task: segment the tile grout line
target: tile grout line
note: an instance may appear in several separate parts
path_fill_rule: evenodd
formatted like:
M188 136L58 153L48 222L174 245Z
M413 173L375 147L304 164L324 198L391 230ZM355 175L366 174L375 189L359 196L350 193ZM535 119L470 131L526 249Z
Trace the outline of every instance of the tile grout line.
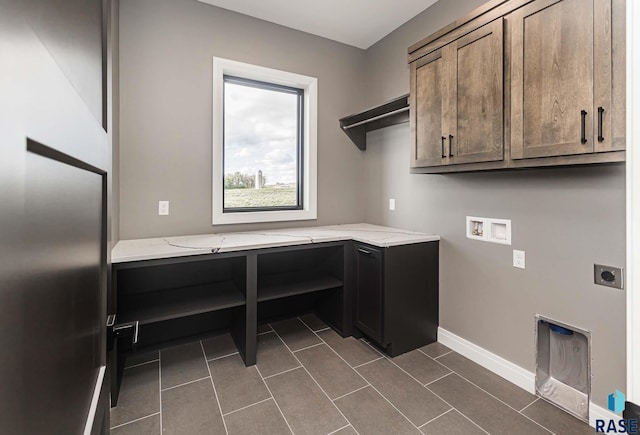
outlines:
M128 370L129 369L139 367L148 364L156 362L159 362L159 358L156 358L156 359L136 364L129 366L124 367L124 370Z
M302 367L303 366L299 366L292 368L284 370L284 371L276 373L277 374L270 375L263 378L264 380L272 378L283 374L297 369Z
M455 407L450 403L445 400L440 396L427 387L423 386L421 387L425 388L453 409L460 413L462 415L474 425L484 432L490 435L490 434L476 423ZM417 382L417 383L421 385L421 382L416 378L404 369L394 362L391 358L387 358L390 362ZM370 344L365 342L368 346L372 347Z
M338 429L327 434L327 435L331 435L336 433L346 428L351 426L350 422L349 424L346 425Z
M381 356L373 360L360 364L356 366L353 366L352 369L356 370L354 369L360 368L371 363L372 363L376 361L380 361L378 360L383 359L385 358Z
M302 317L295 317L305 326L315 335L317 335L317 332L320 332L325 331L331 329L331 327L330 326L326 326L320 329L316 330L315 330L305 322L305 321L300 318Z
M426 355L431 357L432 359L436 360L440 358L448 355L454 352L453 351L453 350L450 351L436 357L432 357L424 352L423 352L419 349L418 349L420 352Z
M194 380L186 382L173 386L162 389L160 390L162 391L166 391L184 386L197 382L210 378L207 376L205 377Z
M492 435L491 434L470 418L463 413L463 412L456 408L450 403L444 399L428 387L423 387L425 388L457 412L475 426L488 435Z
M345 397L361 390L369 387L370 386L367 382L367 384L352 391L330 400L334 401L334 402L341 399Z
M441 355L439 355L436 357L434 357L430 355L425 352L420 348L417 349L417 351L434 360L438 360L437 359L445 356L453 352L453 350L451 350Z
M540 397L536 397L536 399L534 400L519 411L518 412L522 413L522 412L535 403L540 400Z
M458 372L451 371L463 379L493 398L522 416L545 430L553 435L553 432L541 424L524 414L521 414L518 410L513 407L478 385L468 379ZM448 366L447 368L451 370ZM437 361L439 364L442 364Z
M284 345L292 354L308 375L323 393L334 407L342 416L347 423L351 423L344 414L332 400L326 392L320 385L298 358L291 350L287 344L277 332L274 328L275 335L281 340ZM324 343L324 342L314 331L310 331L317 337ZM304 326L305 326L309 329L307 325L302 322ZM354 428L354 429L358 435L359 435L358 431Z
M201 348L205 361L213 389L216 400L219 410L225 431L226 435L228 435L228 431L225 420L224 415L222 411L221 406L213 378L211 372L209 364L206 358L206 354L202 340L199 340Z
M386 401L398 412L413 426L419 431L419 427L412 421L401 411L385 396L372 384L370 382L370 387L375 391Z
M295 350L290 352L294 353L302 351L315 347L325 344L324 342L320 342L313 345L308 346L300 349Z
M270 388L261 373L257 365L257 363L255 366L257 371L269 393L284 420L288 427L292 435L294 433L290 425L275 398Z
M450 412L455 410L452 406L450 409L431 419L420 426L418 427L421 428L425 426Z
M434 361L457 375L461 378L468 382L488 395L501 403L516 412L520 414L525 418L529 420L538 426L539 426L548 432L553 434L553 432L541 424L532 419L519 411L513 407L486 390L468 379L466 377L447 366L436 359L429 356L421 352L426 356L430 358Z
M454 373L455 372L451 371L450 372L436 379L424 384L425 387L442 379Z
M415 424L389 400L374 386L361 374L347 363L347 361L340 355L330 346L326 343L329 348L330 349L349 367L358 375L362 378L363 381L375 391L397 411L412 425L419 431L419 427ZM313 331L312 331L320 340L324 342L324 340L317 334ZM375 360L374 359L375 362L383 358L379 358ZM309 372L309 375L313 378ZM348 418L347 421L349 422ZM372 362L374 361L369 361ZM346 415L345 418L346 420ZM355 426L354 429L355 431Z
M274 332L273 330L268 330L270 331L264 331L260 333L256 334L259 336L259 335L263 335L268 334Z
M451 372L456 374L466 381L495 399L506 406L519 413L524 417L554 435L554 432L545 426L539 423L528 416L522 413L525 409L532 405L539 400L539 396L537 398L522 409L518 410L514 407L508 404L499 398L480 386L471 381L461 374L457 372L443 363L437 360L439 358L454 352L453 350L447 353L434 358L430 356L418 349L419 352L423 353L423 354L447 369L451 370Z
M161 372L162 374L161 367L161 350L159 350L158 353L158 367L159 389L159 407L160 429L160 435L164 434L163 433L163 428L162 405L162 379Z
M417 349L418 352L421 353L431 359L435 361L439 358L443 356L447 355L453 352L453 351L448 352L445 354L437 356L439 357L434 357L428 354L420 349ZM445 365L441 363L439 363L442 365Z
M358 340L362 342L366 345L379 355L384 358L388 358L388 356L379 350L370 343L365 340L363 339L365 338L361 338Z
M129 421L125 422L109 428L111 430L133 423L152 417L161 414L158 412L157 412Z
M237 355L240 353L238 352L234 352L226 355L215 357L210 359L206 359L207 362L213 361L225 358L232 356Z
M223 414L223 417L237 412L242 411L251 407L267 401L274 399L271 397L264 399L246 406L240 408L226 413L227 414Z

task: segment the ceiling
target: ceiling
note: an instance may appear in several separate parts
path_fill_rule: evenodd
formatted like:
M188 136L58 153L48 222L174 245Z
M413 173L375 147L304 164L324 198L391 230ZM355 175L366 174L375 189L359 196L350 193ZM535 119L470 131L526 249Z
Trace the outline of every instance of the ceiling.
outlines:
M360 48L366 49L418 14L438 0L273 0L199 0L199 1L319 36Z

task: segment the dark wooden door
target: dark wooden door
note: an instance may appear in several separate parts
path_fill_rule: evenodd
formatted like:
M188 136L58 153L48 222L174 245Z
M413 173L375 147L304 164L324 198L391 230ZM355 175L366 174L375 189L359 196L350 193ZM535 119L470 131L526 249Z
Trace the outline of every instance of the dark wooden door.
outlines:
M107 174L110 150L105 121L103 4L102 0L70 0L62 2L37 0L26 2L0 2L0 195L0 339L3 348L0 354L0 419L3 433L20 434L53 433L67 434L108 433L109 423L106 359L106 306L109 223Z
M366 245L355 244L355 314L354 319L355 325L372 339L383 345L383 312L384 308L383 279L383 260L382 252Z
M449 74L448 61L449 47L446 46L421 58L411 64L410 121L412 138L411 167L427 167L444 165L448 164L445 132L447 128L447 115L449 108L449 101L448 88Z
M446 133L449 164L486 162L504 160L503 109L503 20L499 19L482 27L451 43L451 57L449 66L450 78L449 97L452 102L450 113L449 129Z
M594 112L594 83L598 97L598 104L606 105L607 95L599 90L601 85L610 89L611 53L610 32L598 31L598 44L610 49L600 49L595 54L594 20L610 23L611 9L602 7L606 1L596 0L537 0L509 15L511 44L511 157L517 159L590 153L594 151L595 134L594 121L597 117L597 106ZM603 80L608 83L595 83L594 77ZM608 72L602 75L602 64ZM598 67L593 70L596 57Z

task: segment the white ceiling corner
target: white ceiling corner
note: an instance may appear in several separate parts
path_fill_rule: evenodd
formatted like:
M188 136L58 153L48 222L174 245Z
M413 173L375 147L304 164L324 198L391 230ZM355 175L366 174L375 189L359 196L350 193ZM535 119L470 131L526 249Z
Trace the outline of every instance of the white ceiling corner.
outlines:
M276 0L199 0L199 1L291 28L326 38L363 49L366 49L436 2L436 0Z

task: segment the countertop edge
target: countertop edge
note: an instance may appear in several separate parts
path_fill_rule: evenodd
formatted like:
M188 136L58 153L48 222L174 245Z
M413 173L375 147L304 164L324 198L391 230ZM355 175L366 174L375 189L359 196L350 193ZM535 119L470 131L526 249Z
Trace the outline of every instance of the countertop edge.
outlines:
M346 233L342 235L335 235L322 238L316 241L312 238L283 242L277 242L250 244L238 246L221 247L217 250L199 248L175 247L175 252L166 252L170 245L162 238L158 238L123 240L116 243L112 249L111 264L118 264L149 260L163 259L203 255L214 253L229 253L281 247L306 245L344 241L351 241L363 243L382 248L420 243L426 243L440 240L440 236L423 233L415 233L389 227L376 226L369 224L363 224L375 228L368 231L374 232L378 231L385 232L399 232L398 237L412 237L412 239L396 240L374 240L359 236L353 232L368 230L360 230L353 228L338 228L341 226L323 227L307 227L312 230L331 228ZM147 241L152 246L162 247L163 252L148 252L144 253L136 254L135 249L131 249L132 253L117 255L117 249L127 242L142 244ZM253 232L233 233L234 234L250 234ZM158 244L162 239L165 244ZM298 227L295 231L301 231ZM207 234L202 236L211 236Z

